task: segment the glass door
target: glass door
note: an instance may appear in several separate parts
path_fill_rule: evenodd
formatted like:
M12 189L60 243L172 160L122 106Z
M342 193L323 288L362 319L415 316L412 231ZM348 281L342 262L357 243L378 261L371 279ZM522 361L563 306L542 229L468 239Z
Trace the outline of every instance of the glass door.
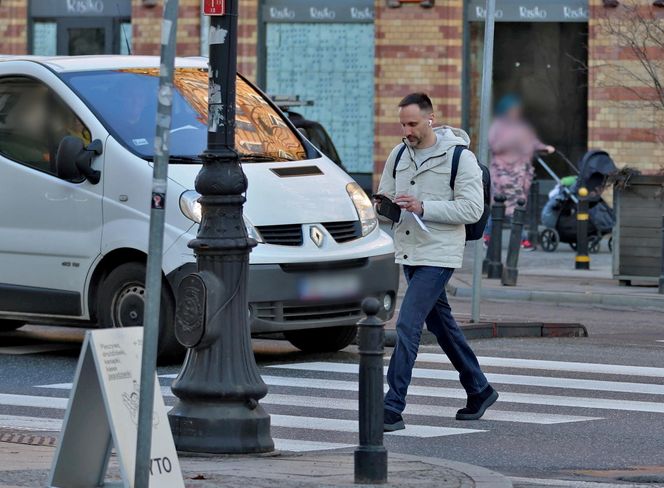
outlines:
M105 19L92 18L88 19L67 19L60 22L58 28L58 54L63 55L86 55L109 54L113 53L113 24L111 19Z

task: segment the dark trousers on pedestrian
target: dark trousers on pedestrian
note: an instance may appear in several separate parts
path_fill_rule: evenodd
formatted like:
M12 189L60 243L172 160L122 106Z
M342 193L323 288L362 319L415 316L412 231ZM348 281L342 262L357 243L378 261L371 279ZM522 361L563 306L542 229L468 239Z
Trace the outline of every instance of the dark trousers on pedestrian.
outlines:
M452 315L450 306L448 302L445 287L455 269L429 266L412 266L404 265L404 271L408 286L401 307L396 326L397 340L389 365L387 376L389 390L385 397L385 408L401 414L406 404L406 396L418 350L423 326L425 322L429 331L434 334L439 344L459 374L461 383L467 394L477 394L488 386L488 382L480 367L477 359Z

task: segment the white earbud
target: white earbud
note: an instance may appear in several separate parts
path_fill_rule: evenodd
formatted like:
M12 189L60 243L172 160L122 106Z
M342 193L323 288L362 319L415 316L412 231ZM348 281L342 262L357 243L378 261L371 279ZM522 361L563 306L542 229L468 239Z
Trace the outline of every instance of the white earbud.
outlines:
M432 120L429 119L428 122L428 124L431 128L432 124Z

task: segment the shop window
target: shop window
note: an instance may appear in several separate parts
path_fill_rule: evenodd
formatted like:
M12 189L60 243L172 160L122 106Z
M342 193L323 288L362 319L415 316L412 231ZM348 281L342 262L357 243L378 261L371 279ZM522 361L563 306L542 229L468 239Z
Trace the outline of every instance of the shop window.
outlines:
M352 173L373 173L374 118L374 25L370 23L318 23L267 23L267 52L266 73L268 94L275 96L298 96L303 100L313 100L313 106L298 107L297 112L307 119L319 122L328 132L334 142L344 166Z
M35 22L33 28L33 54L43 56L56 56L57 36L57 24L54 22Z
M64 136L71 135L80 137L87 145L91 139L89 131L75 114L45 85L31 78L17 77L0 79L0 154L10 159L44 172L55 174L55 157L59 143Z

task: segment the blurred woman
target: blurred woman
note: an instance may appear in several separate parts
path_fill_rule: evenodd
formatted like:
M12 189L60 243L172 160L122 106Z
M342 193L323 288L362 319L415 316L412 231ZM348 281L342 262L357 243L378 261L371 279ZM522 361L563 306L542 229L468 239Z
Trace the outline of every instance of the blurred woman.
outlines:
M523 117L522 103L519 97L513 94L508 94L501 98L496 107L494 120L489 131L489 146L491 153L491 161L490 168L492 184L492 191L494 195L502 194L506 197L505 206L505 215L511 219L519 199L526 201L535 171L532 161L535 151L545 151L550 154L556 151L554 147L543 143L539 140L534 130ZM527 250L533 250L533 245L527 240L525 232L522 237L522 249ZM490 223L485 230L484 241L488 244L491 227Z

